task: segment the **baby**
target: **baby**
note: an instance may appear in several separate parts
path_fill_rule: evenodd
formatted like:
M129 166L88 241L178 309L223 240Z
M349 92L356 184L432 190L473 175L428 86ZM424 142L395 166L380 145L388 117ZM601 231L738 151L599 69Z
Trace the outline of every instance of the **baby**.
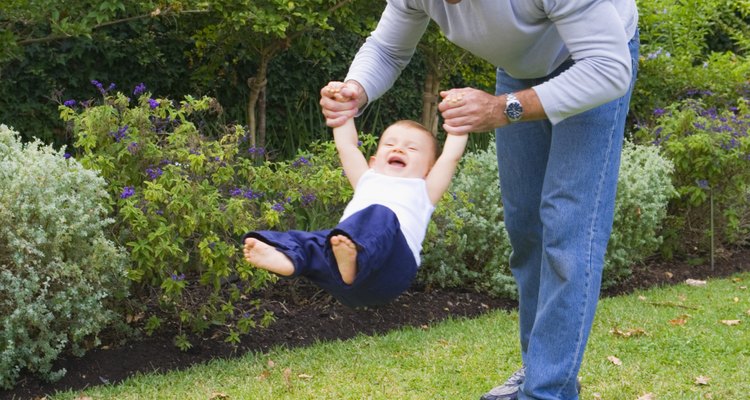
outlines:
M354 189L354 194L337 226L333 228L314 232L296 231L257 231L246 234L244 238L244 257L249 263L284 277L303 276L325 290L342 303L351 307L382 305L391 301L408 289L416 275L420 260L420 252L430 218L437 203L448 188L467 143L468 135L447 135L442 153L438 156L439 144L430 131L417 122L404 120L392 124L382 134L375 155L368 161L358 146L358 138L354 122L351 118L343 126L333 129L334 139L344 171ZM443 101L459 102L461 98L448 98ZM327 90L335 91L339 89L331 84Z

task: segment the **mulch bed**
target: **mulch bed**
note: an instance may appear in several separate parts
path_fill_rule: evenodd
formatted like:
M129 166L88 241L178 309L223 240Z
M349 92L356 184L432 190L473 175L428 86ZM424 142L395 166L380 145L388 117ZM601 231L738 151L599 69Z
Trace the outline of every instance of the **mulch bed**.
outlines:
M0 399L40 399L59 390L83 390L92 386L116 383L137 373L162 372L183 369L212 359L237 357L249 352L263 352L277 346L298 347L321 341L352 338L360 334L373 335L404 327L430 325L448 318L475 317L493 310L509 310L518 306L513 300L493 298L483 294L454 290L431 290L415 287L387 306L372 309L352 310L333 301L330 297L311 286L298 282L275 287L262 295L263 301L262 308L273 311L277 320L272 326L244 336L239 346L231 346L218 339L193 339L193 348L183 353L172 344L173 332L163 331L151 337L144 337L119 347L110 345L89 351L83 358L67 358L59 361L56 367L66 369L67 373L60 381L53 383L44 382L32 375L24 375L13 390L0 391ZM725 251L716 259L713 267L707 263L696 264L686 261L654 259L635 267L632 277L613 288L606 290L602 296L613 296L626 294L638 289L682 282L689 278L696 279L720 278L744 271L750 271L750 249L741 249L730 253Z

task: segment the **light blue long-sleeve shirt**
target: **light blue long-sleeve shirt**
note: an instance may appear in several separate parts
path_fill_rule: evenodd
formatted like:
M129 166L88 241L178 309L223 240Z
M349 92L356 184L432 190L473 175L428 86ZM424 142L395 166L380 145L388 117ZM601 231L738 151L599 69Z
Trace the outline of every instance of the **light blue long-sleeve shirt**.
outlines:
M638 14L634 0L466 0L454 5L441 0L389 0L377 26L355 57L346 78L355 80L362 85L370 101L377 99L391 87L412 56L419 41L432 18L450 41L506 71L511 76L522 79L543 77L549 74L568 58L575 60L575 64L559 76L534 87L549 120L554 123L622 96L631 82L631 60L627 44L637 29Z

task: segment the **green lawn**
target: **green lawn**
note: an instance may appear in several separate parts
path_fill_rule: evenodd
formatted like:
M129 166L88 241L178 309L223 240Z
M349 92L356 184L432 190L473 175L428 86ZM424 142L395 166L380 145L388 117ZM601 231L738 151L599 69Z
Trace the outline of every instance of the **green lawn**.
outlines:
M183 371L159 375L141 375L116 385L58 394L52 399L429 399L476 399L489 388L503 380L520 365L517 347L517 313L494 312L475 319L446 321L430 327L405 329L374 337L361 336L351 340L324 343L292 350L280 349L228 361L216 361ZM602 300L580 376L583 386L582 399L750 399L750 288L750 273L727 279L711 280L704 286L680 285L638 292L627 296Z

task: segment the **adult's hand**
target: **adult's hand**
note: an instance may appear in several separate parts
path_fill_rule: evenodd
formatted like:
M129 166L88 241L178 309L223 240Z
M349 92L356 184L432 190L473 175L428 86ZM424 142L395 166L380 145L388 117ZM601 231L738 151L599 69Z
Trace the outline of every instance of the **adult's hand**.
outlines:
M325 117L327 126L334 128L342 126L347 120L354 117L360 108L367 103L367 97L363 87L356 81L351 80L346 82L333 81L321 89L320 106Z
M448 132L455 134L465 134L471 132L486 132L507 124L507 119L504 114L505 102L504 96L495 96L484 91L472 88L458 88L439 92L443 99L438 106L444 120L443 128Z

